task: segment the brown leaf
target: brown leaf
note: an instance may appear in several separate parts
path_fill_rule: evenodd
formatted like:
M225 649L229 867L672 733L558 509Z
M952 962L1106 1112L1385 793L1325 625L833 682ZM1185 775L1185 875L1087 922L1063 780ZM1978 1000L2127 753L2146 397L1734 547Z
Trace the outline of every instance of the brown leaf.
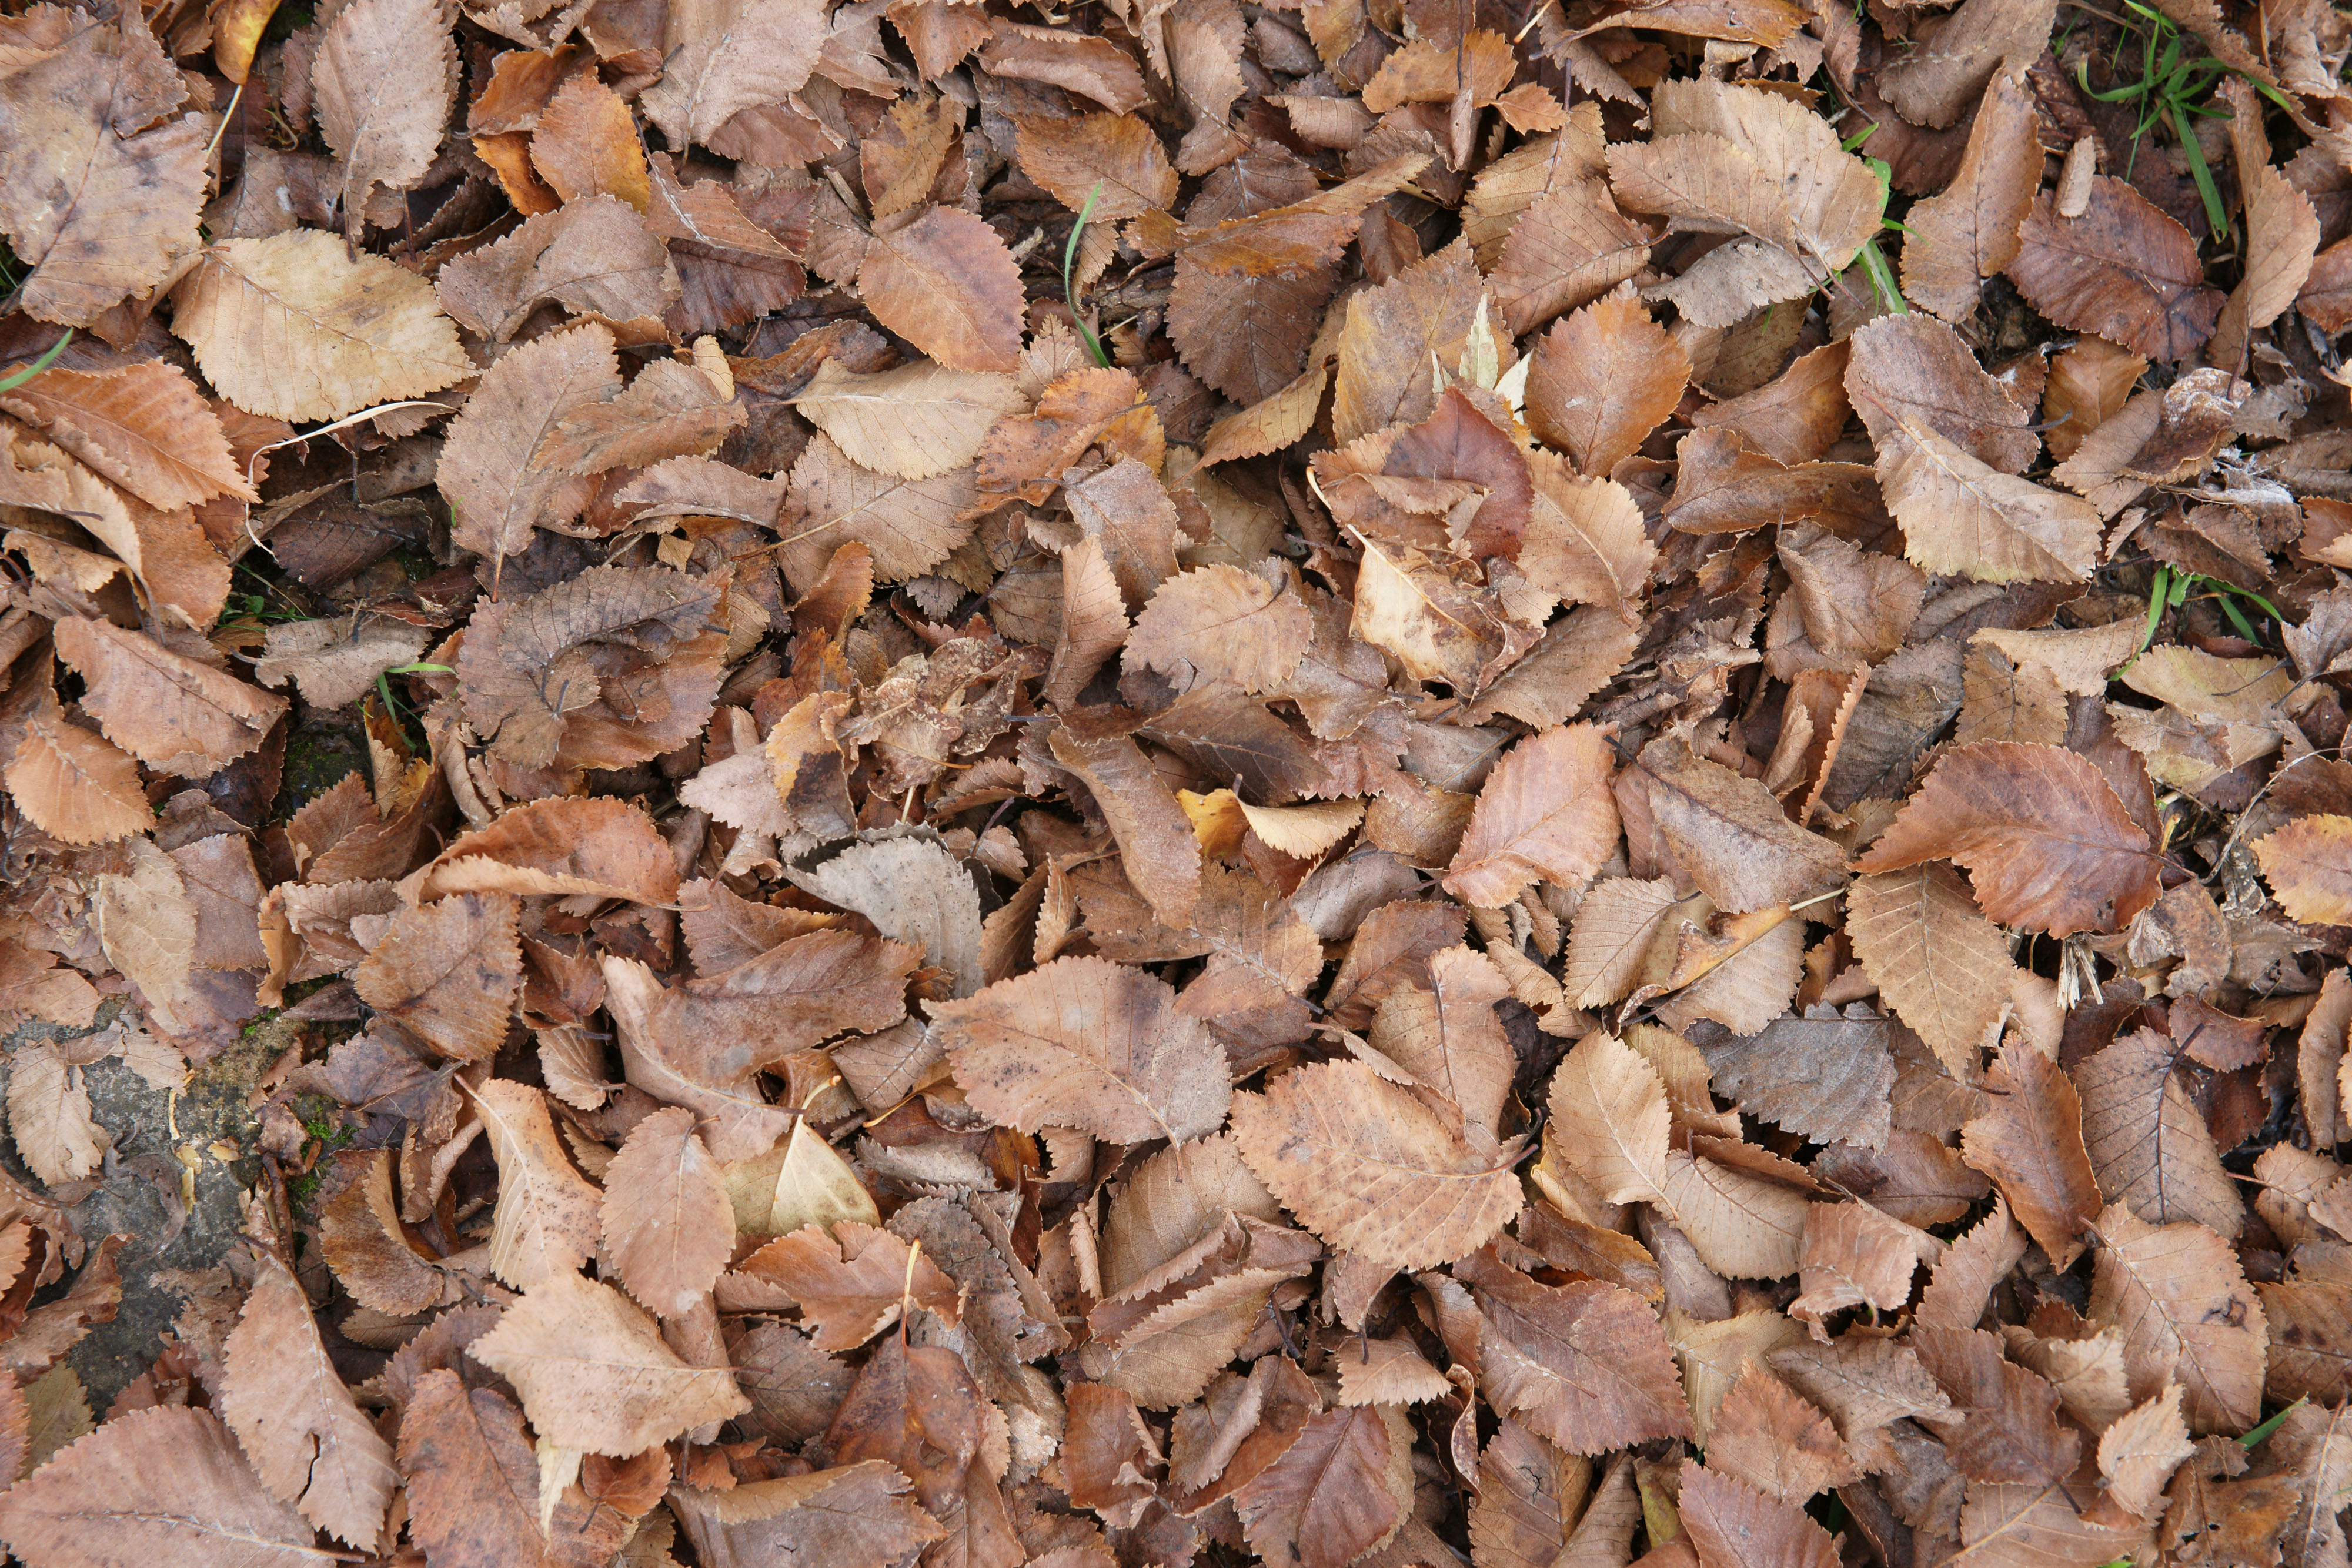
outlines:
M600 1193L573 1169L555 1130L542 1093L526 1085L493 1079L471 1095L498 1161L500 1178L491 1238L491 1267L500 1279L518 1289L530 1289L548 1280L571 1273L595 1250L599 1229Z
M1648 803L1655 826L1677 862L1725 913L1740 914L1797 900L1835 886L1843 873L1843 860L1826 840L1795 826L1764 785L1694 754L1682 744L1661 741L1645 747L1636 766L1648 784Z
M566 413L610 400L621 391L621 363L614 353L612 331L593 325L535 339L500 358L450 424L435 479L453 509L448 537L459 547L498 561L529 548L538 522L562 522L587 502L592 487L550 461L556 423Z
M589 73L569 78L539 113L530 145L531 163L563 203L603 194L615 196L641 212L648 212L653 198L647 166L627 104Z
M870 1459L855 1464L713 1490L678 1489L668 1499L682 1526L705 1563L756 1563L784 1555L824 1563L828 1568L877 1568L904 1560L946 1533L942 1526L904 1495L910 1486L904 1474L887 1460Z
M1224 224L1180 250L1168 319L1170 335L1188 368L1208 384L1246 406L1271 397L1298 376L1321 309L1339 287L1336 259L1357 228L1356 217L1286 208ZM1236 319L1251 319L1258 329L1234 333L1229 326Z
M2084 930L2121 928L2160 892L2147 838L2095 764L2077 754L2049 746L1990 742L1947 753L1925 786L1856 867L1866 873L1886 872L1934 859L1954 859L1972 872L1978 903L1996 921L2063 936Z
M601 1228L604 1250L631 1295L661 1316L674 1319L691 1311L706 1295L728 1264L735 1235L732 1211L722 1174L695 1133L693 1111L670 1106L639 1122L605 1171Z
M1483 1568L1549 1568L1574 1534L1591 1484L1591 1461L1581 1456L1568 1455L1506 1416L1481 1453L1478 1469L1480 1487L1468 1512L1473 1561ZM1630 1491L1625 1477L1614 1467L1601 1496ZM1597 1496L1591 1509L1602 1506Z
M81 704L98 719L108 738L158 770L193 779L206 778L258 747L285 711L285 699L267 695L209 665L171 651L142 632L121 630L108 622L75 619L58 623L55 632L58 656L87 683Z
M1407 985L1389 993L1380 1003L1370 1031L1371 1044L1425 1086L1450 1099L1466 1120L1497 1139L1517 1061L1494 1005L1511 994L1507 982L1491 960L1465 946L1455 946L1431 956L1432 990Z
M805 84L827 35L820 7L811 0L688 0L666 15L660 57L663 77L643 94L646 116L662 130L673 149L682 151L690 141L725 152L714 140L740 111L786 100Z
M2197 1105L2171 1073L2182 1051L2169 1040L2146 1028L2116 1041L2078 1065L2074 1075L2083 1102L2082 1132L2102 1194L2108 1201L2128 1203L2139 1217L2160 1225L2178 1220L2195 1220L2230 1239L2243 1228L2244 1204Z
M2169 1384L2105 1430L2097 1448L2098 1469L2108 1482L2107 1500L2127 1515L2145 1519L2154 1512L2175 1469L2195 1451L2180 1411L2182 1393L2178 1384Z
M1629 287L1622 287L1555 323L1538 346L1527 387L1528 421L1538 438L1559 448L1587 476L1606 476L1674 412L1689 374L1689 362L1681 347L1652 321Z
M1257 575L1230 566L1211 564L1182 573L1161 583L1127 639L1127 660L1168 673L1173 680L1189 686L1192 679L1231 681L1250 692L1261 692L1287 679L1312 642L1312 619L1303 603Z
M1964 1158L1993 1178L2021 1223L2055 1263L2079 1256L2082 1236L2098 1218L2097 1183L2083 1140L2081 1103L2074 1086L2052 1058L2014 1038L2003 1045L1987 1078L1986 1113L1969 1123L1964 1132Z
M5 782L18 809L41 831L67 844L108 843L151 829L154 813L142 794L138 766L131 757L101 737L66 719L53 699L24 725L23 737L5 764Z
M1629 491L1611 479L1577 477L1549 454L1535 453L1528 459L1535 492L1518 563L1531 585L1570 601L1605 607L1622 620L1633 618L1659 555L1641 510ZM1540 644L1504 676L1506 683L1544 654Z
M902 1304L909 1300L953 1324L961 1314L956 1285L926 1256L914 1255L898 1236L845 1219L835 1223L832 1234L813 1224L768 1243L743 1260L740 1270L773 1281L799 1305L819 1351L854 1350L898 1320Z
M102 372L84 372L54 366L0 398L0 407L33 425L101 476L129 491L151 507L169 511L222 496L256 499L255 489L232 455L219 420L183 371L162 361L149 361Z
M1497 907L1512 900L1528 883L1542 880L1579 888L1596 872L1617 836L1617 814L1606 787L1612 765L1604 730L1579 724L1549 729L1521 743L1499 762L1482 792L1445 879L1446 889L1476 907Z
M1223 1119L1230 1092L1223 1053L1202 1025L1176 1010L1173 989L1148 975L1093 958L1059 958L1029 975L988 987L970 999L935 1007L933 1030L972 1104L996 1122L1029 1132L1047 1124L1080 1127L1108 1141L1131 1144L1163 1135L1180 1143L1214 1132Z
M1082 209L1094 193L1093 217L1097 221L1114 223L1173 207L1180 182L1155 132L1131 113L1083 114L1066 119L1024 116L1016 120L1018 158L1023 172L1073 212Z
M1912 231L1904 243L1901 262L1903 292L1908 299L1947 319L1959 321L1972 314L1980 299L1982 280L1998 275L2015 259L2020 246L2019 233L2041 182L2042 165L2032 95L2021 82L1997 69L1986 86L1969 129L1966 151L1948 187L1914 204L1905 220Z
M445 1056L462 1061L486 1061L506 1040L510 1014L520 986L521 958L517 938L517 903L509 896L461 894L425 906L396 910L382 940L352 974L362 1000Z
M1889 1103L1896 1079L1891 1046L1898 1027L1855 1003L1843 1011L1814 1003L1799 1018L1780 1019L1758 1035L1704 1047L1716 1090L1738 1101L1741 1111L1824 1145L1841 1143L1883 1151L1890 1134Z
M1466 247L1450 246L1384 283L1351 296L1338 342L1338 367L1332 416L1335 444L1342 444L1391 425L1419 423L1433 414L1441 392L1433 385L1432 363L1452 370L1459 365L1484 306L1484 292Z
M622 800L557 799L530 802L509 810L491 825L459 837L424 871L416 896L427 900L467 891L582 894L660 904L674 901L679 882L675 857L644 811Z
M31 266L13 303L37 319L85 328L129 295L142 294L164 279L179 258L195 248L213 122L205 114L176 112L189 94L143 25L122 31L93 22L58 30L41 45L11 46L22 51L0 91L0 145L10 150L0 168L0 226L19 260Z
M1953 26L1889 63L1883 71L1880 91L1906 120L1937 129L1951 125L1977 98L1990 75L1996 87L2035 59L2047 42L2055 8L2042 0L1971 0L1963 11L1954 13Z
M2059 216L2047 194L2037 198L2021 230L2021 250L2006 269L2028 301L2053 322L2096 335L2156 360L2180 360L2194 352L2210 335L2224 304L2224 296L2205 285L2195 242L2187 230L2123 181L2104 175L2094 178L2088 209L2077 219Z
M1244 1537L1264 1560L1281 1568L1341 1568L1391 1538L1411 1511L1412 1492L1412 1427L1396 1406L1366 1406L1323 1412L1306 1422L1285 1452L1233 1493Z
M2226 1241L2194 1221L2151 1226L2118 1202L2097 1217L2099 1246L2087 1315L2092 1322L2118 1328L2124 1335L2126 1367L2134 1401L2145 1400L2177 1380L2184 1390L2186 1416L2192 1433L2244 1430L2259 1412L2268 1332L2263 1309Z
M442 304L457 321L496 342L507 341L544 303L552 302L574 314L594 314L617 324L661 315L682 296L682 284L664 246L634 208L614 197L597 195L539 214L489 246L445 263L435 284Z
M1465 1256L1494 1236L1520 1208L1520 1194L1507 1155L1483 1152L1412 1093L1381 1080L1359 1062L1303 1067L1274 1079L1264 1094L1236 1094L1233 1111L1236 1141L1253 1170L1309 1228L1331 1244L1401 1269L1423 1267Z
M315 1525L364 1552L374 1550L396 1481L390 1448L358 1406L328 1357L302 1288L281 1262L264 1259L238 1321L223 1347L222 1413L266 1486Z
M1201 855L1199 842L1171 791L1134 741L1124 737L1084 741L1058 727L1048 738L1053 756L1084 782L1119 846L1122 870L1164 925L1181 927L1188 924L1199 893Z
M202 1409L161 1406L124 1415L65 1449L0 1499L0 1540L26 1563L43 1564L112 1561L173 1562L198 1568L323 1568L337 1558L315 1546L315 1526L266 1492L220 1420Z
M396 196L417 185L432 165L448 114L457 73L455 53L438 0L356 0L328 22L310 67L312 95L320 133L342 163L340 198L349 235L358 238L378 191Z
M537 1563L548 1554L539 1521L540 1470L520 1413L507 1397L491 1388L468 1388L455 1371L435 1367L419 1377L401 1414L398 1462L407 1486L413 1535L433 1563L486 1568L494 1563Z
M1906 557L1929 572L1958 573L1979 581L2080 581L2095 563L2099 539L2097 510L2083 501L1994 469L1933 429L1906 415L1880 444L1878 469L1888 508L1906 528Z
M614 766L656 756L682 745L703 728L716 696L723 637L706 631L719 594L719 582L663 568L598 567L525 598L486 603L476 612L457 665L469 722L499 756L521 767L542 768L560 762ZM667 691L648 676L667 664L684 680Z
M1708 1466L1781 1501L1801 1506L1822 1490L1848 1484L1857 1477L1854 1466L1829 1416L1768 1372L1750 1364L1725 1396L1707 1434Z
M1017 368L1023 313L1019 270L999 235L980 219L957 208L934 206L906 222L887 219L877 225L857 277L859 293L876 318L946 368L961 371L1010 371Z
M2004 1359L2000 1337L1984 1330L1919 1328L1910 1335L1910 1344L1957 1408L1968 1411L1970 1419L1945 1431L1943 1440L1952 1464L1973 1481L2045 1486L2073 1474L2080 1456L2080 1436L2058 1423L2059 1395L2045 1379Z
M445 1277L411 1245L402 1224L393 1184L393 1161L386 1152L341 1157L359 1166L348 1183L320 1210L320 1248L340 1283L361 1304L392 1315L409 1315L441 1303L446 1292Z
M957 468L920 481L907 481L863 467L847 457L831 437L819 433L793 465L782 517L772 517L785 532L779 556L787 579L799 592L813 590L836 549L852 541L871 550L878 580L897 580L918 576L941 562L971 535L974 524L960 517L977 499L971 468ZM697 504L679 508L688 513L708 509Z
M668 256L679 269L681 300L665 318L665 324L688 334L719 331L782 308L800 298L806 287L805 270L782 243L746 214L730 187L709 179L681 186L669 153L656 152L646 169L631 129L627 150L614 149L606 155L611 164L596 176L618 187L632 182L647 188L646 228L667 242ZM613 191L627 199L626 188Z
M1679 1511L1701 1568L1830 1568L1837 1560L1837 1542L1796 1505L1756 1492L1740 1481L1685 1458L1680 1469Z
M769 1147L792 1119L790 1112L769 1105L755 1083L758 1072L840 1031L884 1030L903 1017L906 978L922 956L916 947L840 931L817 931L797 936L733 968L677 987L663 987L644 966L607 954L603 963L609 998L629 1079L669 1102L689 1106L702 1118L701 1134L714 1156L723 1161L749 1157Z
M2052 359L2042 401L2043 419L2053 426L2043 435L2053 456L2063 461L2074 456L2090 433L2122 411L2148 361L2095 336L2086 336Z
M687 1365L661 1339L652 1320L614 1290L568 1272L550 1274L508 1309L494 1329L471 1343L467 1355L506 1378L520 1394L525 1411L542 1442L620 1458L646 1451L707 1421L726 1419L750 1408L727 1369Z
M710 454L746 423L748 413L702 371L675 361L656 361L640 371L625 390L609 402L583 403L557 417L556 437L544 451L544 462L572 475L590 476L622 467L647 467L683 455Z
M1689 1409L1664 1334L1647 1304L1621 1287L1586 1281L1558 1287L1543 1286L1481 1252L1455 1267L1455 1274L1474 1289L1484 1323L1479 1350L1479 1375L1500 1407L1568 1452L1596 1453L1655 1438L1693 1436Z
M1489 280L1507 327L1515 336L1537 329L1554 318L1601 296L1642 271L1650 256L1648 232L1622 215L1603 181L1588 176L1568 176L1533 200L1511 225Z

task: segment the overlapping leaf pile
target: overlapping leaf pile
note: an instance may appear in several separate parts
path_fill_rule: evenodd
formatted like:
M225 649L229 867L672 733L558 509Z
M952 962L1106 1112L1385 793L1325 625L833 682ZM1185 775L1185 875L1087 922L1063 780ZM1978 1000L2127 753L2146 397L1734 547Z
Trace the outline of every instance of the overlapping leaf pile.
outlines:
M2024 0L1911 5L1121 0L1065 15L957 0L349 0L299 16L229 1L0 16L0 520L7 525L0 1007L57 1026L13 1047L0 1301L0 1541L28 1564L815 1564L1713 1568L2344 1564L2352 1476L2352 767L2337 759L2352 655L2352 443L2335 334L2352 325L2352 27L2315 0L2105 14ZM248 1252L173 1281L188 1303L156 1364L96 1421L63 1354L119 1299L115 1252L74 1207L110 1155L82 1073L110 1054L164 1087L276 1011L307 1030L267 1079ZM297 790L287 758L342 724L368 766Z

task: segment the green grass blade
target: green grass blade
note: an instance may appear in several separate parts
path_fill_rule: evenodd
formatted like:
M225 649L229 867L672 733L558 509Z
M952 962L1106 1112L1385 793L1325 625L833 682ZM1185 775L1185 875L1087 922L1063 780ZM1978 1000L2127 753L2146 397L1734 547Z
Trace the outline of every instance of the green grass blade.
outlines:
M1079 310L1075 293L1073 272L1076 256L1082 237L1102 190L1102 182L1097 179L1083 204L1066 246L1063 268L1066 301L1075 326L1082 340L1099 367L1111 368L1112 362L1097 336L1088 327Z
M74 336L74 329L68 328L58 340L34 362L0 380L0 394L22 386L54 364Z
M2225 240L2231 235L2229 215L2201 148L2194 134L2189 116L2182 103L2175 99L2168 105L2173 127L2186 155L2190 172L2203 203L2210 224L2216 236Z

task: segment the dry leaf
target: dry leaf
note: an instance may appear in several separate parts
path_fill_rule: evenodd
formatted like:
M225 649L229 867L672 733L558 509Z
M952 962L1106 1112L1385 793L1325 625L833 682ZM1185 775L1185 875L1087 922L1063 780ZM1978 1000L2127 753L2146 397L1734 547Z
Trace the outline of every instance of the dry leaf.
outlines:
M328 1358L303 1289L281 1262L264 1260L237 1323L223 1347L222 1413L265 1486L318 1527L363 1551L374 1550L395 1485L391 1449L359 1408Z
M1521 1199L1507 1154L1482 1151L1428 1106L1358 1062L1342 1062L1299 1068L1273 1081L1264 1094L1237 1094L1233 1103L1236 1140L1252 1170L1327 1242L1400 1269L1424 1267L1466 1255L1492 1237L1519 1210Z
M450 386L476 373L428 284L378 256L349 256L341 238L315 230L298 229L266 239L234 239L204 251L199 265L173 290L173 330L189 344L207 379L242 410L253 414L298 422L333 420L375 403L417 398Z

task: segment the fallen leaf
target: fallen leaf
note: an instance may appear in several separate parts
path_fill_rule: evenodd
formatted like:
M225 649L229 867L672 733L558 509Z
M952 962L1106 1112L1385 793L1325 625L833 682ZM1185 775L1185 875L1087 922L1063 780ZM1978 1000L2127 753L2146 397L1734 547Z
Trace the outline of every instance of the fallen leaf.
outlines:
M1264 1094L1239 1094L1233 1100L1236 1141L1253 1171L1324 1240L1400 1269L1423 1267L1465 1256L1496 1234L1520 1208L1521 1198L1507 1155L1481 1152L1421 1102L1357 1062L1301 1067L1273 1081Z
M472 1342L466 1354L512 1383L542 1443L623 1458L651 1448L709 1420L724 1420L751 1408L725 1368L696 1368L684 1363L663 1343L651 1320L614 1290L569 1272L548 1275L505 1312L495 1328Z
M337 235L297 228L266 239L233 239L205 250L197 266L173 291L173 330L189 343L206 379L240 408L252 414L299 422L335 420L361 408L437 392L476 373L427 283L387 261L363 253L353 260Z

